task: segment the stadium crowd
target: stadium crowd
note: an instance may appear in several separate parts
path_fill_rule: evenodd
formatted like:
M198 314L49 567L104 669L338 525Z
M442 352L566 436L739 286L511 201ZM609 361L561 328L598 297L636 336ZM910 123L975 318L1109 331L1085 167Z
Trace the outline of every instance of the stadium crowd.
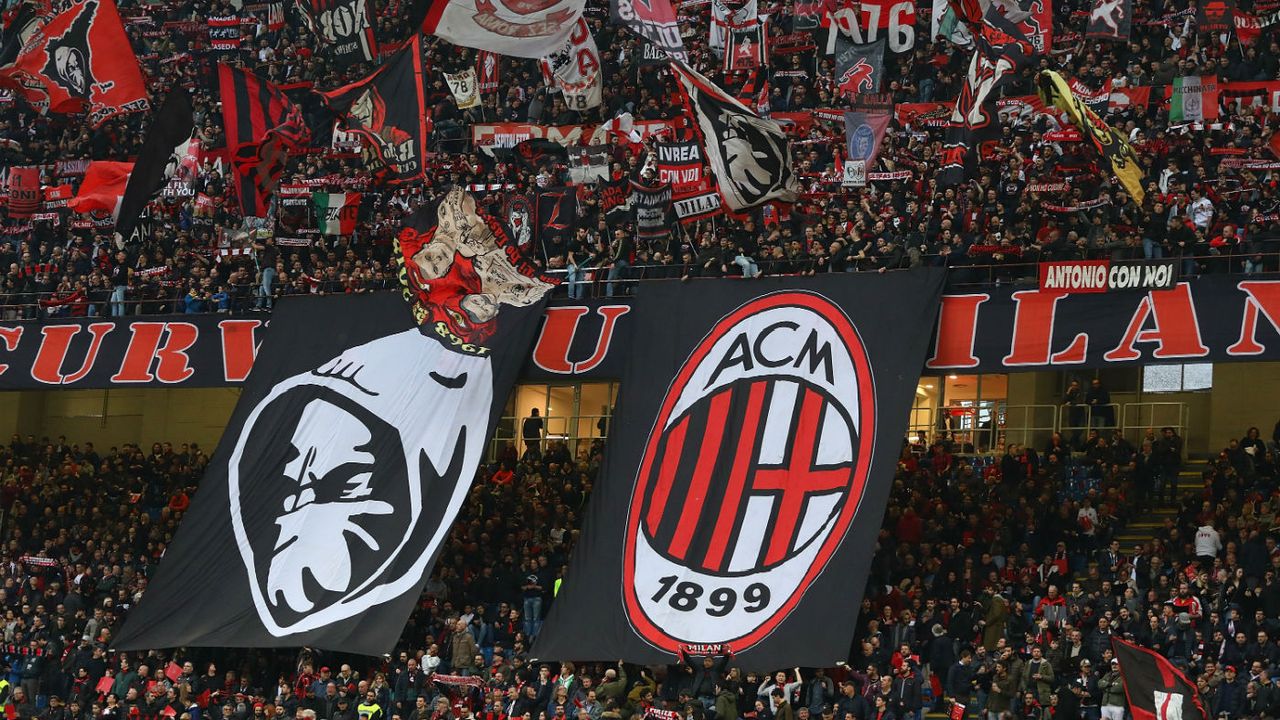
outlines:
M112 634L145 591L147 581L191 500L210 457L198 444L109 447L16 435L0 451L0 503L4 507L0 599L4 614L0 696L14 720L239 720L294 717L327 720L555 720L664 720L859 720L921 717L921 712L963 703L970 718L1123 718L1125 700L1112 659L1112 635L1164 653L1198 685L1207 710L1215 717L1266 718L1280 715L1280 587L1276 524L1276 447L1253 428L1205 467L1202 484L1184 483L1179 493L1162 485L1182 467L1181 437L1154 431L1136 445L1093 432L1075 448L1057 434L1041 447L998 444L994 455L969 455L945 434L905 443L847 663L831 668L794 668L763 675L734 667L733 658L691 660L665 667L538 661L528 651L562 582L584 508L601 464L603 440L573 452L561 441L532 441L521 456L511 444L482 469L395 653L381 659L318 651L183 649L121 654L110 649ZM1143 543L1124 548L1112 537L1162 493L1176 498L1177 511Z
M1131 137L1145 166L1147 194L1141 208L1128 198L1087 143L1046 139L1059 121L1045 113L1003 111L1002 139L984 150L977 179L945 190L935 182L943 131L929 103L949 104L958 95L970 53L930 34L930 7L919 4L912 47L885 55L884 90L897 108L874 171L905 173L907 177L844 188L835 162L844 143L842 124L805 112L847 104L835 92L821 37L813 48L770 54L768 105L773 112L802 113L791 147L805 193L794 207L673 226L663 237L638 238L632 221L602 218L596 187L569 186L577 198L573 219L559 228L537 227L533 256L552 272L573 272L574 292L627 292L627 285L602 280L894 269L927 264L953 266L956 280L1009 281L1028 276L1039 259L1179 257L1184 274L1280 270L1278 172L1265 148L1280 122L1271 91L1240 97L1221 92L1219 121L1171 124L1165 92L1177 76L1216 75L1222 83L1280 79L1280 42L1270 26L1248 48L1232 35L1199 32L1184 3L1136 3L1129 43L1082 39L1091 1L1061 0L1052 4L1055 38L1049 51L1000 90L1005 97L1034 95L1034 71L1049 66L1093 89L1153 88L1150 104L1107 102L1104 117ZM681 113L669 72L643 66L636 38L607 20L607 7L593 0L586 13L602 60L603 104L592 111L571 111L545 86L536 61L501 57L498 91L484 93L481 107L460 111L440 71L475 67L475 51L431 40L431 160L425 183L385 187L368 178L358 155L331 149L333 117L311 90L329 90L369 73L369 63L337 68L287 3L288 21L278 30L237 2L123 0L120 10L155 99L176 86L191 90L204 160L187 196L160 198L135 236L116 243L110 232L62 208L34 220L0 223L0 310L6 318L268 310L278 296L301 293L357 293L395 286L390 244L407 212L448 184L509 187L479 195L498 214L503 192L532 193L567 185L568 173L560 161L520 162L472 146L472 127L479 122L512 121L551 125L596 125L629 110L637 120L671 119ZM286 246L260 234L246 238L233 188L218 157L224 142L214 62L234 61L285 87L305 112L315 147L291 157L282 184L305 183L311 190L362 191L359 221L350 236L302 235ZM124 115L91 132L79 116L42 115L6 94L0 107L0 159L6 166L40 165L46 185L77 184L83 160L130 159L146 135L149 114ZM724 76L706 45L708 4L680 4L685 38L695 64L734 93L747 81L747 72ZM402 45L414 10L401 0L372 0L383 51ZM240 18L244 38L239 52L211 53L202 20L209 16ZM638 144L613 139L614 176L640 176L652 138ZM773 38L793 43L794 0L759 4ZM1240 10L1271 11L1272 0L1239 0Z

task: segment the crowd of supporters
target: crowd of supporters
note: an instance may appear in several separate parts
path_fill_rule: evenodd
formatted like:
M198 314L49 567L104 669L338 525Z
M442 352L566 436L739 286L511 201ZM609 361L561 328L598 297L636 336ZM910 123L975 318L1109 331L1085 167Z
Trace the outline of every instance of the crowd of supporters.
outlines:
M1170 124L1166 91L1177 76L1215 75L1222 84L1280 79L1280 44L1271 25L1247 48L1234 35L1200 32L1185 2L1136 2L1130 42L1082 40L1090 0L1058 0L1052 7L1055 37L1050 50L1000 90L1004 96L1032 95L1036 70L1051 66L1090 89L1152 87L1150 105L1110 103L1104 116L1130 136L1145 166L1147 197L1140 208L1124 193L1088 143L1046 140L1059 121L1041 113L1002 113L1002 140L985 148L976 179L959 187L940 189L935 182L943 129L907 106L957 98L970 52L930 36L930 7L919 3L912 47L887 54L883 89L898 106L875 171L907 173L907 178L843 188L836 163L844 128L820 114L794 138L792 149L805 194L792 208L673 226L665 237L639 239L630 221L603 219L596 187L569 186L579 199L571 222L537 229L532 256L599 292L627 292L626 284L604 285L600 280L737 275L747 272L802 274L947 265L959 281L1025 278L1039 259L1179 257L1184 274L1280 270L1278 171L1265 147L1280 122L1270 90L1240 98L1223 91L1217 122ZM390 243L406 213L447 184L492 185L530 193L568 185L564 164L511 162L472 146L472 127L479 122L514 121L548 125L596 125L629 110L637 120L672 118L682 114L668 71L642 66L635 36L610 22L603 3L588 2L587 17L602 60L603 105L587 112L571 111L545 85L536 61L501 57L498 91L485 93L481 107L459 111L441 72L475 66L475 52L431 39L428 61L432 152L425 181L402 187L381 186L369 179L358 156L330 150L333 117L311 90L329 90L369 73L372 64L337 67L287 2L288 22L275 31L254 6L201 0L123 1L119 5L155 100L175 86L191 91L204 161L189 196L160 198L136 235L122 242L63 208L55 220L0 222L0 311L10 318L265 310L282 294L366 292L395 285ZM218 156L224 142L214 66L217 60L239 63L284 86L304 110L316 147L292 157L282 183L309 182L312 190L360 190L364 195L355 232L347 236L306 236L304 244L278 245L264 237L245 238L234 189ZM47 185L76 184L76 160L130 159L139 150L150 115L125 115L91 131L80 116L42 115L9 96L0 106L0 160L6 165L40 165ZM792 113L848 106L835 92L820 29L815 48L770 56L770 68L752 82L768 81L770 111ZM708 4L677 3L693 63L734 93L750 74L724 75L707 47ZM394 50L412 30L415 9L400 0L372 0L381 47ZM203 23L208 16L240 17L245 35L240 52L211 52ZM652 139L638 145L615 139L613 174L639 175ZM794 0L762 3L771 36L794 38ZM1270 0L1240 0L1238 8L1268 13ZM502 191L481 194L496 212Z
M210 456L198 444L106 447L18 435L0 449L0 502L2 506L0 696L15 720L238 720L293 717L326 720L511 720L681 718L688 720L888 720L963 703L970 718L1123 718L1124 697L1112 659L1112 635L1164 653L1198 685L1207 710L1221 718L1265 718L1280 715L1280 599L1276 447L1253 428L1204 466L1201 482L1165 485L1183 466L1181 437L1156 430L1134 441L1094 431L1074 445L1057 434L1038 448L997 441L993 453L979 454L944 434L905 442L862 605L848 661L833 668L786 668L769 675L736 668L732 656L654 667L532 658L529 649L559 589L585 506L601 465L602 439L570 450L562 441L529 441L522 456L510 445L481 470L395 653L383 658L356 657L306 648L299 651L188 649L127 653L111 651L112 633L136 604L193 496ZM1161 497L1174 497L1176 512L1145 541L1124 547L1113 537ZM216 592L217 577L190 592Z

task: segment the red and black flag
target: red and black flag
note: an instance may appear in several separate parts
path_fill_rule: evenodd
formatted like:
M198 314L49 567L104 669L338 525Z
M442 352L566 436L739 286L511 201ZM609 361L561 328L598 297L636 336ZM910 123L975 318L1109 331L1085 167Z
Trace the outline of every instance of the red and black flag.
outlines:
M369 172L389 183L405 183L423 178L427 151L429 113L426 100L426 75L424 71L424 51L421 34L416 34L409 43L370 75L352 84L321 94L331 109L338 114L344 130L358 134L363 140L363 158Z
M825 665L847 653L856 622L833 627L822 618L858 605L870 571L872 546L890 493L900 443L892 429L906 420L916 380L892 368L913 367L925 359L928 337L903 338L901 328L934 322L941 294L943 274L931 269L900 284L893 279L816 277L769 284L722 283L713 288L672 282L653 282L631 307L633 334L646 340L632 347L624 377L626 389L597 493L592 496L569 574L532 651L540 657L626 657L641 664L669 662L682 654L730 654L743 668L766 668L774 664Z
M149 108L145 83L136 57L131 50L125 30L113 0L82 0L51 19L29 38L10 65L0 70L0 85L12 88L30 104L42 113L87 113L90 124L95 127L110 118L123 113L144 111Z
M1131 32L1133 9L1133 0L1094 0L1090 13L1086 33L1086 39L1101 39L1127 42Z
M1198 32L1206 32L1219 33L1231 31L1234 27L1234 0L1199 0L1196 4L1196 26Z
M941 186L957 185L970 177L976 164L977 145L998 135L999 119L996 104L1001 88L1027 66L1035 50L1022 31L992 6L982 16L981 22L971 28L975 46L960 92L953 107L944 143L937 179ZM953 10L967 22L973 11L968 0L953 1Z
M344 66L365 62L373 62L378 56L378 44L374 33L373 8L370 0L298 0L301 15L309 28L325 45L325 56Z
M765 24L757 18L739 26L727 26L725 37L725 50L723 60L723 69L726 73L745 70L754 70L763 66L768 56L765 48L766 38Z
M1195 684L1191 682L1169 660L1152 650L1128 643L1112 636L1112 648L1119 663L1131 714L1135 720L1209 720L1209 716L1202 703Z
M476 71L478 91L482 93L495 92L498 87L500 75L500 55L494 52L480 49L477 53Z
M219 63L219 80L225 133L241 209L244 217L262 217L266 215L270 198L285 167L287 152L305 147L310 142L310 132L303 119L300 109L274 84L261 79L245 70Z
M835 68L835 81L837 93L843 97L878 92L884 75L884 56L886 41L883 37L875 42L864 44L859 44L849 41L843 33L835 33L836 41Z
M171 90L155 117L141 149L121 201L116 224L116 231L125 238L129 237L145 207L171 180L180 179L184 169L192 166L194 159L190 157L193 150L194 119L192 106L187 92L179 87Z

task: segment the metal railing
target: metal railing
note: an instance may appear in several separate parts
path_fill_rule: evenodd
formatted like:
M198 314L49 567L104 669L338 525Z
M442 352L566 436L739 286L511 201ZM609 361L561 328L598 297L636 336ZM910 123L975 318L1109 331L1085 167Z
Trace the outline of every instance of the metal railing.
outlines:
M1124 404L1122 414L1123 431L1127 440L1139 447L1147 429L1153 430L1156 437L1160 437L1161 427L1171 427L1180 436L1184 436L1189 424L1190 407L1185 403L1162 401L1128 403Z
M1004 422L1001 428L1005 444L1012 443L1037 446L1047 441L1051 434L1057 430L1056 417L1056 405L1002 405Z
M1065 404L1058 407L1058 426L1057 431L1074 438L1085 435L1090 429L1103 430L1117 430L1121 428L1121 405L1117 403L1110 403L1101 405Z
M542 416L543 429L538 440L534 441L540 452L544 452L554 443L563 442L573 458L581 458L594 441L607 439L607 431L613 416L611 415L564 415ZM522 437L522 424L528 417L504 416L499 419L487 450L487 460L493 461L499 458L508 443L513 447L517 458L523 456L531 444Z
M683 276L683 267L679 265L630 265L613 281L608 280L609 270L607 264L580 268L583 278L570 281L568 269L548 269L546 273L566 279L555 292L555 296L585 299L609 297L612 283L614 296L625 294L628 289L640 283ZM948 274L947 289L954 290L1009 284L1030 287L1036 285L1039 263L1028 262L948 265L945 256L925 255L920 264L924 266L944 265ZM1258 275L1275 276L1280 270L1280 251L1259 254L1192 256L1177 258L1184 266L1180 274L1185 278L1203 274ZM58 293L17 292L0 296L0 320L32 320L50 317L68 317L69 307L49 308L41 304L55 298ZM183 313L183 292L169 297L139 298L133 291L126 296L127 314ZM791 261L756 260L757 266L763 274L774 276L825 274L831 270L817 270L813 273L795 273L790 271ZM259 284L254 282L255 294L248 296L234 312L249 311L256 303ZM108 315L109 300L93 302L100 316ZM712 277L691 275L690 280L742 279L734 275ZM282 289L289 284L289 278L276 278L275 287ZM882 268L865 268L849 272L881 272ZM362 292L377 292L381 289L366 285ZM906 266L883 270L893 272L912 269ZM219 310L209 307L205 312L212 314ZM788 271L778 271L780 261Z

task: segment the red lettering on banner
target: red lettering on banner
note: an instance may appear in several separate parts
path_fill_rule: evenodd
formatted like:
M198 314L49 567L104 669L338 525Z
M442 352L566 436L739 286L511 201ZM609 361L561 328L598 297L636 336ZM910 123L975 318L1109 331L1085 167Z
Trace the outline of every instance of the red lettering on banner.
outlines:
M587 360L575 362L568 357L582 317L589 313L589 308L582 306L570 306L546 308L544 326L535 345L533 357L534 363L544 370L558 374L576 374L589 371L602 363L608 354L617 319L631 310L629 305L609 305L596 308L596 313L602 317L602 326L592 355Z
M1136 360L1143 354L1133 347L1136 343L1155 342L1158 346L1152 353L1153 358L1161 359L1202 357L1209 354L1209 349L1202 343L1195 309L1191 297L1189 284L1181 283L1171 289L1150 292L1141 300L1128 325L1124 336L1118 346L1104 354L1103 358L1109 362ZM1152 329L1143 329L1149 316L1155 321Z
M14 327L0 328L0 340L3 340L6 351L11 352L16 351L20 339L23 333L23 326L16 326ZM9 369L9 365L0 363L0 375L2 375Z
M225 382L241 382L246 379L256 358L257 346L253 332L263 323L258 320L225 320L218 323L221 333L224 376Z
M1256 337L1258 316L1262 314L1270 322L1273 329L1280 330L1280 283L1260 281L1242 281L1236 286L1247 295L1244 305L1240 336L1238 341L1226 349L1228 355L1242 356L1262 354L1267 348L1258 342Z
M80 332L82 325L52 325L41 328L42 338L40 347L30 372L33 379L42 383L55 385L75 383L88 375L97 359L103 338L116 326L112 323L93 323L87 326L91 336L90 346L79 369L71 374L63 375L61 369L67 357L72 339Z
M976 367L979 363L979 359L973 355L976 338L977 315L979 306L991 298L989 294L982 293L967 295L946 295L942 297L933 356L926 363L926 368L957 368Z
M186 352L198 340L198 329L193 324L182 322L135 322L130 325L131 338L118 372L110 378L113 383L144 383L154 381L169 384L182 382L190 378L195 372L190 363L190 357ZM150 371L154 361L155 372ZM164 346L159 345L164 337Z
M1067 348L1054 354L1051 348L1058 301L1067 295L1066 291L1045 291L1027 290L1015 292L1011 296L1015 304L1015 314L1010 353L1001 360L1007 366L1084 363L1086 356L1089 337L1083 333L1077 334Z

